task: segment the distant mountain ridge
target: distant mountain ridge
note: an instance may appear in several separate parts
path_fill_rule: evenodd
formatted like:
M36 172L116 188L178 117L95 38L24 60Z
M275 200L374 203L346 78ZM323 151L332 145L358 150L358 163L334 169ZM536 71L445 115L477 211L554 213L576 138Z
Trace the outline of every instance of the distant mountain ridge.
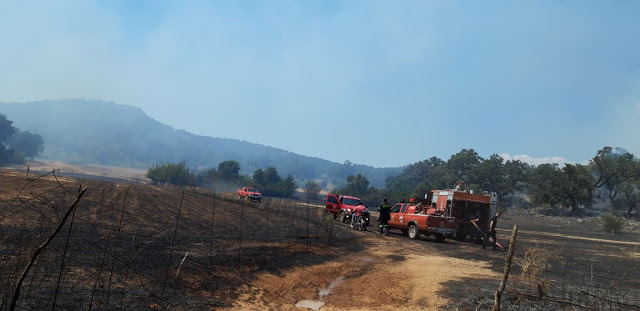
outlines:
M19 129L39 134L44 138L46 148L41 158L74 163L97 164L141 168L145 169L156 163L185 161L190 168L194 169L216 167L221 162L227 160L235 160L240 163L241 173L251 175L257 168L276 167L282 176L290 174L302 185L306 180L322 180L324 185L343 186L347 175L360 173L366 176L374 187L383 187L387 177L399 174L403 168L376 168L369 166L352 164L348 162L341 164L318 158L304 156L281 149L234 139L200 136L181 130L177 130L150 117L140 108L98 100L68 99L66 100L51 100L20 103L0 103L0 114L5 114Z

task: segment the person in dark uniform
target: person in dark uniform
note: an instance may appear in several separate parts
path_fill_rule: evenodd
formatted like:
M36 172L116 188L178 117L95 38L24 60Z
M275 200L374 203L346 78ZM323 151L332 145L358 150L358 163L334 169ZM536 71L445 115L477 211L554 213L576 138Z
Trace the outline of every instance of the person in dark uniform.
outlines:
M379 230L381 234L388 235L388 229L389 231L388 223L389 219L390 221L390 214L391 206L388 202L386 198L384 198L384 202L378 208L379 214L378 219L379 217Z
M489 226L488 228L486 237L483 243L483 249L485 249L488 243L490 237L493 241L493 249L496 250L497 248L496 228L497 226L498 218L501 217L501 212L498 211L490 220Z

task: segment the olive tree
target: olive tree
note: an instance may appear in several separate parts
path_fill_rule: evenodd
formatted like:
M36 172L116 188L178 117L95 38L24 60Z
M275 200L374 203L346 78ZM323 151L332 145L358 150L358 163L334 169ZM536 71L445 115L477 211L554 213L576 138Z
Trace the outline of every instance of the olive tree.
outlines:
M619 186L627 181L632 177L628 174L634 165L634 159L633 155L620 148L605 147L602 149L597 151L597 155L589 161L595 178L594 187L599 188L605 187L610 201L614 200L619 190Z

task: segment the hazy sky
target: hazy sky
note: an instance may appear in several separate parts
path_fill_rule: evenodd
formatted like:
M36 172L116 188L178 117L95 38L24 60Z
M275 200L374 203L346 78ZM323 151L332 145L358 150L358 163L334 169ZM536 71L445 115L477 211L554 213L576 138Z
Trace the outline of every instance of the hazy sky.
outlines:
M0 101L11 102L71 98L101 99L138 107L160 122L201 135L239 139L339 162L348 161L381 167L406 165L434 156L445 159L465 148L473 148L484 158L496 153L533 162L556 160L584 162L605 146L623 147L637 156L640 149L640 1L372 1L240 1L15 1L0 1Z

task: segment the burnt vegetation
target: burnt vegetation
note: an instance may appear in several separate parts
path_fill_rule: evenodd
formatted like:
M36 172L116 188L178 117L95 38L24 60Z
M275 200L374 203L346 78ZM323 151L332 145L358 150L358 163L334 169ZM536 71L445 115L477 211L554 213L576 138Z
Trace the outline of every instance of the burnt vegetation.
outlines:
M364 246L359 236L323 213L323 209L307 203L272 198L259 203L240 200L234 195L204 189L107 182L96 180L71 180L61 177L55 171L41 175L2 170L0 205L0 310L105 310L120 309L133 310L193 308L198 309L231 307L247 285L256 280L259 273L283 275L292 268L316 265L334 260L347 253L360 252ZM637 280L640 266L634 257L623 265L604 267L586 258L576 258L572 254L536 244L519 243L514 247L514 264L503 298L504 309L631 310L640 308ZM458 292L444 292L439 294L452 297L452 304L464 308L488 305L495 289L495 280L447 281L447 288L469 290L469 286L480 286L475 294L463 299ZM469 257L468 251L454 252L461 245L442 245L450 256ZM601 251L614 252L614 244ZM496 262L493 270L500 270L500 262ZM487 255L473 254L473 258Z
M28 175L2 171L3 194L0 203L0 310L41 310L45 309L84 310L124 309L128 310L173 309L177 306L199 309L229 306L238 294L238 288L254 279L257 271L270 271L275 274L295 266L315 264L337 256L325 247L352 237L351 233L335 226L332 217L326 217L321 209L306 204L272 200L255 204L208 191L103 182L94 180L72 181L60 177L54 172L43 175Z

